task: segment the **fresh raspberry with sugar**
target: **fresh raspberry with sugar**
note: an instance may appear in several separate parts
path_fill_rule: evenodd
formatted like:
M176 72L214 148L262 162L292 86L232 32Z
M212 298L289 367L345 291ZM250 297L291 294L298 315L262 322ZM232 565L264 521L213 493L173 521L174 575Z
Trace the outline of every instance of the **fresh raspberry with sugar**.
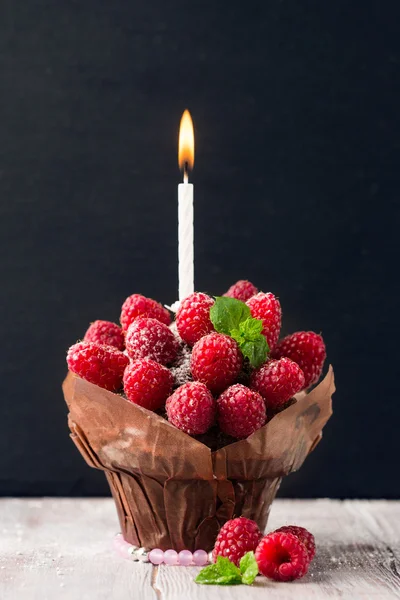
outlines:
M301 331L289 335L281 340L272 353L273 358L287 357L298 364L302 370L305 378L304 387L306 389L317 382L321 375L326 356L326 349L324 341L321 335L311 331Z
M255 551L262 536L262 535L255 521L243 517L239 517L226 522L220 530L216 540L212 555L214 563L218 556L226 557L238 567L240 560L248 551Z
M96 320L90 325L85 334L84 341L96 343L102 345L107 345L112 346L123 352L125 345L124 333L118 325L112 322L101 320Z
M122 386L122 382L124 371L129 363L129 358L122 352L111 346L100 345L90 342L84 341L76 344L70 347L67 354L67 363L70 371L75 373L82 378L107 390L112 391L118 391Z
M217 400L217 408L218 422L221 430L226 434L239 439L246 438L265 424L266 420L266 410L263 398L256 392L241 384L235 384L224 391Z
M244 280L239 280L229 288L227 292L223 295L226 297L229 297L237 299L243 302L245 302L253 296L257 294L258 290L250 281Z
M304 373L298 364L287 358L282 358L278 360L271 360L252 372L250 380L250 387L261 395L264 399L268 410L274 411L281 408L285 403L304 387Z
M147 317L156 319L164 324L169 325L171 321L170 315L167 309L165 308L159 303L152 299L139 294L133 294L126 299L122 306L120 318L121 325L123 330L126 331L131 323L138 317Z
M133 360L145 358L150 359L165 365L170 364L176 359L179 348L179 344L178 340L168 326L154 318L143 317L139 317L132 322L127 331L125 343L128 354Z
M208 295L203 293L195 292L182 301L176 315L176 323L178 332L181 338L188 344L192 346L202 337L214 331L214 328L210 318L210 307L214 304L214 300Z
M305 546L307 550L309 557L310 563L314 557L316 552L316 548L315 539L312 533L306 529L300 526L290 525L278 528L275 533L283 532L284 533L290 533L296 536Z
M263 328L262 333L265 337L268 343L270 350L274 348L279 338L281 326L281 322L282 314L280 302L272 293L266 293L260 292L252 297L247 301L252 317L261 320L263 323Z
M169 370L164 366L152 360L146 359L132 361L126 369L123 378L124 390L128 400L145 408L153 411L157 410L163 406L165 401L172 391L173 383L173 377Z
M255 551L255 556L260 573L269 578L278 581L290 581L298 579L304 576L307 572L309 567L310 561L307 549L300 539L291 533L283 532L273 532L262 538Z
M197 342L193 348L191 358L191 371L194 379L206 384L209 389L214 393L219 393L225 389L236 380L241 370L243 362L243 357L238 345L234 339L226 335L217 333L212 333L203 337Z
M199 382L189 382L176 389L172 395L166 400L166 410L168 419L174 426L188 434L193 435L197 435L205 433L211 426L214 422L216 409L215 401L211 393L205 385Z

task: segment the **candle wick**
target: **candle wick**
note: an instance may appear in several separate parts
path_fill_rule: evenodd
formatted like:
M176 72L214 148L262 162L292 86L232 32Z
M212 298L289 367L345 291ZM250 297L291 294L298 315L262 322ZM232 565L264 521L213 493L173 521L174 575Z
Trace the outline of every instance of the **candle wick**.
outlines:
M187 184L189 180L188 175L188 163L186 160L184 164L183 175L183 181L186 185Z

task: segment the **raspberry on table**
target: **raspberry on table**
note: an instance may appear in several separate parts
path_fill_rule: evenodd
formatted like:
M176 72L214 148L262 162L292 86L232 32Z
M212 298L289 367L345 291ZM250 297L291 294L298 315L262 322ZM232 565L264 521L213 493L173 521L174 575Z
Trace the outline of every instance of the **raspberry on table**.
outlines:
M316 551L315 539L312 533L306 529L300 526L290 525L278 528L275 533L283 532L284 533L290 533L296 536L305 546L307 550L309 557L310 562L312 561L315 555Z
M243 517L239 517L226 522L220 530L216 540L212 555L214 563L219 555L226 557L237 566L239 566L240 560L248 551L255 551L262 536L262 535L255 521Z
M226 434L239 439L246 438L265 424L266 420L266 410L263 398L256 392L241 384L235 384L224 391L217 400L217 408L218 422L221 430Z
M146 359L132 361L125 370L123 380L125 393L128 400L145 408L153 411L157 410L163 406L165 401L172 391L173 381L173 377L169 370L164 366L152 360Z
M166 400L166 410L168 419L174 426L188 434L193 435L197 435L205 433L214 423L216 407L214 398L211 393L205 385L199 382L189 382L176 389L172 395Z
M243 362L243 357L238 345L234 339L226 335L217 333L211 333L201 338L194 346L191 357L191 371L194 379L206 384L209 389L214 393L218 393L222 391L235 381L241 370Z
M237 299L243 302L245 302L253 296L257 294L258 290L250 281L244 280L239 280L229 288L227 292L223 294L225 297L229 297Z
M124 350L125 344L124 333L118 325L112 322L101 320L96 320L90 325L85 334L84 341L96 343L102 345L107 345L112 346L121 351Z
M162 306L161 304L150 298L148 298L139 294L133 294L126 299L122 306L120 318L121 325L123 330L126 331L131 323L138 317L147 317L154 318L167 325L169 325L171 321L170 315L167 309Z
M183 300L180 305L176 314L176 323L179 335L186 343L192 346L202 337L214 331L214 328L210 318L210 307L214 304L214 300L208 295L203 293L195 292Z
M280 341L272 353L273 358L287 357L298 364L302 370L305 378L304 389L306 389L317 382L321 375L326 356L326 350L324 341L322 336L310 331L300 331L287 336Z
M92 342L82 341L70 347L67 354L67 363L70 371L75 373L82 378L103 388L113 392L119 390L122 386L122 382L124 371L129 363L129 358L122 352L111 346L100 345Z
M307 549L300 539L291 533L283 532L273 532L262 538L255 551L255 556L260 573L269 578L278 581L291 581L303 577L307 572L309 567L310 561Z
M280 302L272 293L266 293L261 292L251 297L246 303L250 309L252 317L261 320L263 323L263 327L262 334L266 337L270 350L274 348L279 338L281 326L281 320L282 314Z
M138 317L130 325L126 333L126 349L129 355L133 360L138 359L147 358L165 365L172 363L177 356L179 348L179 344L178 340L168 326L154 318L142 317Z
M304 388L304 374L299 365L288 358L285 357L278 360L271 360L252 372L250 380L250 387L261 395L264 399L268 410L276 411L282 407L298 392Z

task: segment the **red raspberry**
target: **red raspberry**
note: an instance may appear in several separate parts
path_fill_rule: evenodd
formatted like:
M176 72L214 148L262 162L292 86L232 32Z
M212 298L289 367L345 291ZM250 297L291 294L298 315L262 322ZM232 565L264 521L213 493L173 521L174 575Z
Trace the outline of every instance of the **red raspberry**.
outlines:
M276 530L275 533L283 532L284 533L290 533L296 536L305 546L307 550L309 557L310 563L314 557L316 552L315 539L312 533L311 533L306 529L299 526L291 525L289 526L284 526Z
M270 350L274 348L279 338L281 326L281 319L282 313L279 300L271 293L266 293L260 292L246 302L250 309L252 317L263 321L263 327L262 334L266 337Z
M326 357L326 348L322 337L311 331L306 332L296 332L282 339L276 347L273 353L274 358L288 357L299 365L304 372L305 380L304 387L305 389L317 382L320 377Z
M203 434L210 428L214 421L215 415L215 402L211 393L205 385L199 382L189 382L180 387L167 399L166 408L168 419L174 426L189 434L194 435Z
M126 348L129 356L133 359L147 358L165 365L173 362L177 355L179 347L179 342L168 326L153 318L139 317L131 323L126 334Z
M301 578L307 573L310 561L306 547L296 536L290 533L275 532L267 535L260 542L255 552L255 556L260 573L267 577L279 581L290 581Z
M206 384L213 393L219 393L236 380L241 370L243 362L243 358L239 348L235 340L227 335L216 333L212 333L203 337L197 342L193 348L191 359L191 371L194 379Z
M253 296L258 293L258 289L250 282L246 280L239 280L228 289L224 296L234 298L239 300L245 302Z
M147 317L154 318L163 323L169 325L171 321L170 315L167 309L164 308L161 304L150 298L145 297L139 294L133 294L127 298L123 304L121 311L120 320L123 330L126 331L131 323L138 317Z
M263 365L252 373L250 381L250 387L259 393L264 399L266 403L266 407L274 411L280 408L291 398L304 387L304 374L298 364L287 358L282 358L279 360L271 360Z
M125 369L129 363L129 359L125 354L113 347L82 341L70 347L67 354L67 363L70 371L74 372L82 378L90 382L110 391L116 391L121 388L123 375Z
M124 333L120 327L116 324L108 321L97 320L91 324L84 335L84 341L96 343L102 345L107 345L115 347L119 350L124 350L125 344Z
M266 410L263 398L256 392L241 384L237 384L230 387L221 394L217 401L218 420L220 427L223 432L236 438L246 438L265 424L266 420Z
M212 298L205 294L196 292L184 299L181 303L176 315L176 322L179 335L186 343L192 346L202 337L214 331L213 325L210 319L210 309L214 302Z
M249 551L255 551L262 535L256 523L252 520L243 517L239 517L226 522L221 529L217 537L213 551L213 561L215 562L218 556L222 556L226 557L232 562L239 566L240 559Z
M152 360L144 359L133 361L126 369L123 379L125 394L130 401L143 407L149 410L155 411L162 407L166 399L171 394L173 383L173 379L172 375L168 369L162 365Z

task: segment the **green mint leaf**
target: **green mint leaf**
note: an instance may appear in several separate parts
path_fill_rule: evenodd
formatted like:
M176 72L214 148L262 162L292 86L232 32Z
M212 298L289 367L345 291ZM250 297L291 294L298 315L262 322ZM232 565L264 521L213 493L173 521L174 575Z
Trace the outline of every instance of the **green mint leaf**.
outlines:
M195 582L199 584L212 585L236 585L242 583L242 578L240 570L226 557L218 556L217 562L202 569L196 577Z
M261 320L253 318L249 308L246 304L233 298L225 297L217 297L215 303L210 309L210 318L216 331L231 336L238 344L243 354L249 361L251 366L256 368L265 362L269 351L269 348L265 338L261 333L263 328L263 324Z
M239 324L239 329L247 341L256 340L261 333L263 328L263 324L261 320L250 317L246 320Z
M240 571L242 575L242 582L247 585L251 585L256 577L258 573L258 566L255 557L254 552L250 551L243 556L240 561Z
M236 299L227 297L217 297L214 304L210 309L210 318L216 331L230 336L232 330L237 330L240 324L251 316L249 307L244 303Z
M261 320L254 319L250 317L244 321L239 324L239 328L231 330L230 336L234 338L240 346L246 342L257 341L261 332L263 328L263 325Z
M244 357L248 358L251 366L254 368L258 368L260 366L266 361L269 350L268 344L265 338L262 334L258 334L257 338L250 341L246 341L239 345L240 348Z
M233 329L232 331L231 329L230 335L238 344L240 348L246 341L246 338L242 331L239 329Z

